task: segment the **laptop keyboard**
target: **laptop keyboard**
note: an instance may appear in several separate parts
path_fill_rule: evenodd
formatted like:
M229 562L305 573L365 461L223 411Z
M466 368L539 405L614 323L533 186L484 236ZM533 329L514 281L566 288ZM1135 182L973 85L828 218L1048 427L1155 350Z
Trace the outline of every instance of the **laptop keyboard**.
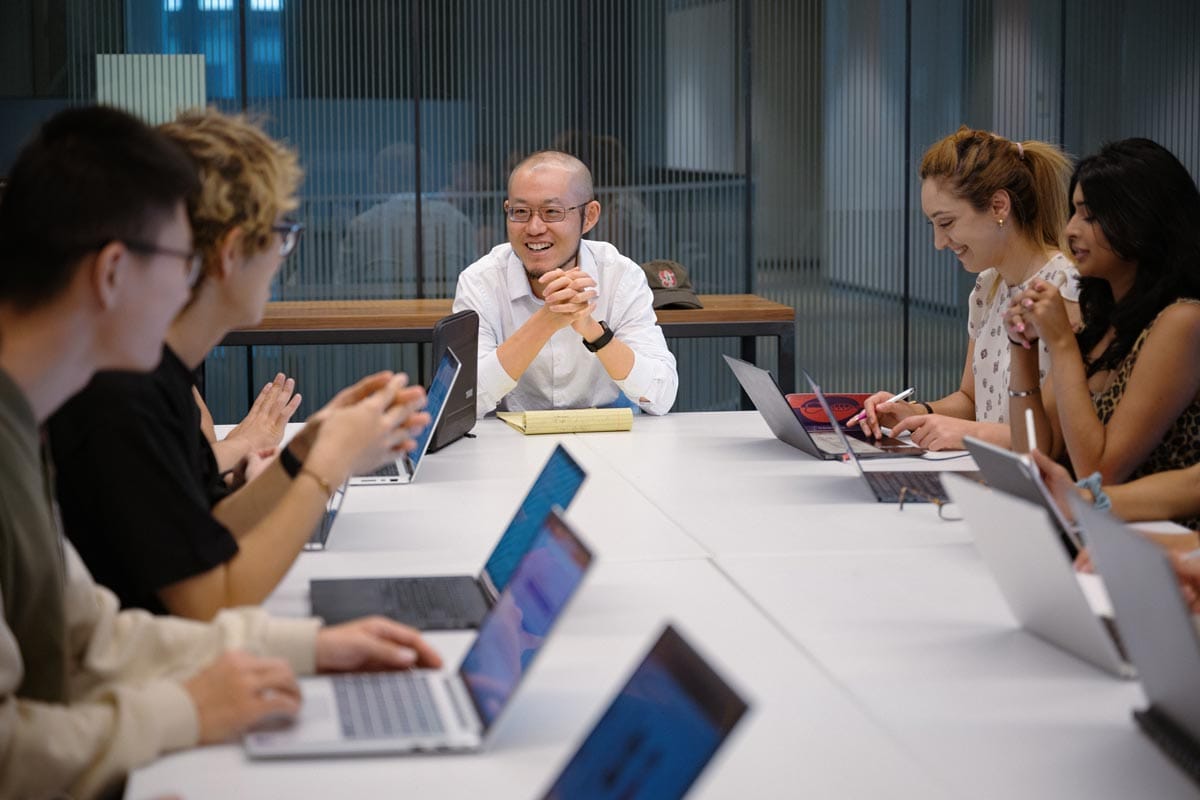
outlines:
M470 619L476 616L476 610L465 602L459 588L469 583L473 590L479 591L474 582L469 579L454 581L441 578L428 579L414 578L410 579L390 579L382 582L384 601L380 607L401 611L407 610L424 619Z
M937 472L925 472L921 471L907 472L885 471L874 471L867 473L870 483L883 502L899 502L901 488L907 487L910 491L910 495L906 497L906 502L928 502L925 497L911 493L912 489L927 496L938 498L944 501L948 500Z
M369 739L439 735L445 731L437 712L429 684L431 676L424 673L399 672L395 673L355 674L334 677L333 681L342 733L348 739Z
M368 477L392 477L400 475L400 470L396 461L389 461L372 472L364 473L361 476Z

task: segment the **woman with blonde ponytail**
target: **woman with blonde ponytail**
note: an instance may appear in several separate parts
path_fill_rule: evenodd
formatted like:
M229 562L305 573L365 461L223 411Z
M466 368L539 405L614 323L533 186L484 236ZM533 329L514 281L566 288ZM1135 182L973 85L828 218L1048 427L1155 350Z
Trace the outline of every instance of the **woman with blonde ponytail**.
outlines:
M968 343L962 380L958 391L932 402L888 402L889 392L878 392L865 402L864 432L879 438L882 426L891 426L894 434L910 430L913 442L930 450L961 448L964 434L1007 447L1010 441L1008 389L1010 349L1002 318L1012 299L1035 279L1059 289L1072 320L1078 321L1078 276L1058 244L1066 221L1068 180L1072 169L1068 158L1054 145L1038 141L1018 142L965 126L928 148L920 164L922 210L933 227L935 248L952 250L965 270L978 276L969 300ZM1049 371L1049 356L1042 347L1040 373L1043 379Z

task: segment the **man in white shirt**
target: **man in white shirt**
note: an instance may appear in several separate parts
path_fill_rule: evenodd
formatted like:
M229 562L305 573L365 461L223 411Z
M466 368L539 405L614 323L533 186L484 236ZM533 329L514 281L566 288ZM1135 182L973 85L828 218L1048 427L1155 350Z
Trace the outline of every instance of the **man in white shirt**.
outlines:
M480 417L499 407L511 410L633 405L650 414L665 414L674 402L678 387L676 363L657 324L652 295L642 269L607 243L581 240L596 224L602 211L594 197L591 173L579 159L554 150L529 155L510 174L505 209L509 239L462 272L458 281L453 310L474 309L480 316L477 411Z

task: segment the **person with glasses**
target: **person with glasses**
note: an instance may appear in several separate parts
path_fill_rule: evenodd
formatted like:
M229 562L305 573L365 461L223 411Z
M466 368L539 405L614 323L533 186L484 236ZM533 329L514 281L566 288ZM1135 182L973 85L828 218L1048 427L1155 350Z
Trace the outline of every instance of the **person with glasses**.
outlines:
M541 151L520 162L510 174L504 210L509 239L460 273L453 310L474 309L480 316L477 412L480 417L494 410L527 410L629 405L651 414L667 414L679 389L676 363L657 324L652 295L642 269L610 244L581 239L598 222L602 208L594 198L592 177L586 166L573 156L557 151Z
M167 752L235 737L268 718L297 713L300 701L296 672L400 668L422 661L434 666L441 660L416 632L380 617L321 629L319 619L272 619L260 609L231 609L209 624L119 610L115 595L95 583L57 527L51 492L54 477L38 427L99 369L150 370L159 360L164 332L188 298L186 255L194 250L185 201L198 190L195 168L177 146L134 117L112 109L95 107L64 110L46 122L17 157L0 211L0 766L0 797L109 797L119 793L125 774ZM143 487L124 485L116 491L131 504L143 498ZM95 413L94 426L116 423L116 412ZM382 394L370 402L382 410L391 399Z
M368 471L396 455L391 451L412 445L409 435L427 425L422 388L405 386L404 375L376 374L343 392L318 413L266 469L238 490L230 491L202 426L193 394L193 371L231 329L258 323L268 299L271 280L296 245L303 226L286 218L295 208L301 173L294 154L243 118L210 111L188 114L161 127L166 136L184 149L198 168L202 186L188 201L194 241L205 262L186 304L167 330L160 363L152 373L107 372L99 375L50 419L50 442L59 469L58 494L65 531L98 581L116 592L122 606L209 620L222 608L260 603L284 576L326 511L326 501L352 473ZM385 393L389 401L382 407L373 398Z

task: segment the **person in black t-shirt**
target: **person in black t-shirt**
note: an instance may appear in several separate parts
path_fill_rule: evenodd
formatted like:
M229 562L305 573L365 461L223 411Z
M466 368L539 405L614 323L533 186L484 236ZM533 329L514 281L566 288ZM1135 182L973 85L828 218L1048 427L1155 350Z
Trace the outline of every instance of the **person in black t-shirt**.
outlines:
M343 391L312 417L279 457L243 488L231 494L223 480L193 396L193 371L229 329L258 323L268 297L270 281L295 245L302 226L283 217L297 206L295 195L301 176L294 154L244 119L211 111L187 114L160 129L189 154L200 172L201 190L187 203L197 251L204 259L194 267L191 299L168 329L161 362L153 374L103 373L49 420L50 442L58 469L57 491L66 532L96 579L116 592L123 606L208 620L221 608L260 603L283 577L323 514L330 495L350 474L375 468L412 445L411 437L428 423L421 386L407 387L404 374L378 373Z

